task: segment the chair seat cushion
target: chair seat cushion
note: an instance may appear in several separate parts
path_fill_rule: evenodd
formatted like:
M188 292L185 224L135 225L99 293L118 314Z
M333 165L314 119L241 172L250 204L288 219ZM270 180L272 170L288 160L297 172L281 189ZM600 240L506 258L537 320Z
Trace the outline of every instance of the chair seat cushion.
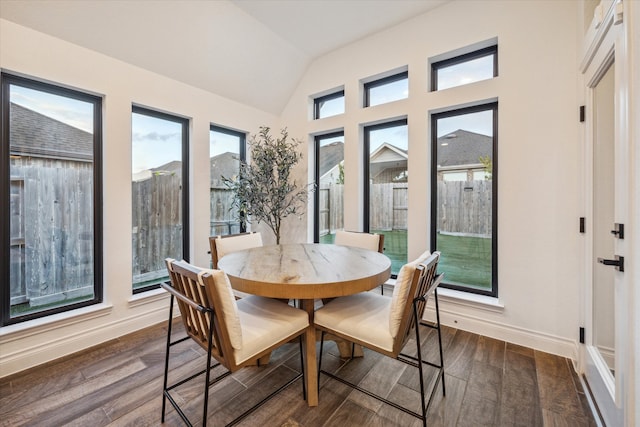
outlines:
M363 342L392 352L394 340L390 333L388 325L390 312L390 298L368 292L363 292L357 294L336 298L315 312L314 324L321 326L346 336L355 338Z
M225 238L217 237L215 241L218 259L219 259L230 253L251 248L263 246L261 235L260 233L249 233Z
M308 314L304 311L290 306L278 300L252 295L237 301L237 305L242 333L242 349L235 349L234 354L236 364L240 364L288 337L308 327L309 323Z

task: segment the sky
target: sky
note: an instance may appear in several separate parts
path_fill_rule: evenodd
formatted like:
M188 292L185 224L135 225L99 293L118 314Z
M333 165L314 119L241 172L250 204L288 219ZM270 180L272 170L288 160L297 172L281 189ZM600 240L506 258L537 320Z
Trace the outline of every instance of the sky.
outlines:
M182 160L182 124L160 118L152 117L144 114L132 113L132 173L135 174L141 171L157 167L175 160Z
M175 160L181 160L182 156L181 127L179 123L139 114L132 114L132 173L137 173L144 170L157 167ZM18 104L90 133L93 133L93 104L15 85L11 85L11 102ZM475 113L438 119L438 137L460 129L491 136L493 124L491 111ZM371 153L383 143L387 142L404 149L408 148L407 126L376 130L371 134L370 145ZM218 132L210 132L210 157L229 151L238 152L238 139L234 136ZM408 91L405 80L378 87L375 94L375 103L389 102L393 100L406 98ZM486 69L486 65L478 64L470 64L469 69L461 73L460 82L483 80L481 70ZM327 116L344 113L344 102L326 106L332 108L322 112ZM444 84L446 77L446 69L441 71L440 84Z
M10 85L10 101L17 104L62 122L90 133L93 133L93 104L90 103L52 94L15 85Z

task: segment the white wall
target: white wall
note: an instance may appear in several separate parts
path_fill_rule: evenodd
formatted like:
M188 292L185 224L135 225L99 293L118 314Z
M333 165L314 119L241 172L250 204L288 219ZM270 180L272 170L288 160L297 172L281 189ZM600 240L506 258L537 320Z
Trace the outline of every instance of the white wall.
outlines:
M577 9L574 1L522 1L452 2L423 15L321 57L310 66L282 115L282 121L295 136L307 136L328 131L345 129L345 199L353 201L362 200L361 125L404 116L409 118L409 259L429 248L430 112L477 101L499 99L498 162L498 224L499 300L496 306L445 297L441 308L446 324L550 352L575 358L578 333L578 310L580 253L578 223L581 207L579 197L579 166L577 39ZM439 92L428 92L428 58L496 37L499 45L499 74L497 78ZM409 99L362 110L360 80L404 65L409 69ZM345 85L346 114L315 121L309 120L309 96ZM361 229L362 213L361 208L345 211L346 228Z
M345 129L346 199L361 200L361 124L408 116L410 145L409 258L429 247L429 112L466 103L497 98L499 103L499 305L487 305L444 297L441 309L446 324L574 358L578 330L578 289L579 247L577 224L580 215L577 101L576 4L570 1L512 1L454 2L319 58L310 66L280 118L0 19L0 68L104 95L104 265L105 303L100 306L0 329L0 377L88 347L167 319L167 298L160 292L136 299L131 296L131 190L130 109L133 102L191 118L191 260L202 265L208 264L208 129L211 122L255 133L259 125L288 126L290 135L311 142L313 133ZM495 37L499 38L499 78L434 93L428 92L427 58ZM360 79L404 66L408 66L410 77L410 99L366 109L360 108ZM309 95L345 85L346 114L316 121L309 121ZM311 235L311 214L304 221L293 218L286 222L283 241L303 241ZM346 226L355 229L361 226L362 206L345 212ZM309 172L303 166L297 170L298 178L305 183ZM305 160L311 159L305 145Z
M277 117L147 71L4 20L0 20L0 69L103 95L104 137L103 141L104 163L104 304L0 329L0 377L34 366L162 321L166 321L168 301L163 290L133 297L131 290L131 107L133 103L190 118L191 248L191 260L200 265L208 265L209 201L209 126L211 122L256 134L260 125L277 126Z

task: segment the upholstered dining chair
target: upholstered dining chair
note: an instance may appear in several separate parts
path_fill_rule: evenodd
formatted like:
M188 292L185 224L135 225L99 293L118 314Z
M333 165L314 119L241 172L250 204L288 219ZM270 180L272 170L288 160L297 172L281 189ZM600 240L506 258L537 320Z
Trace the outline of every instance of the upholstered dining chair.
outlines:
M170 402L185 423L192 426L188 418L179 405L180 398L174 397L177 387L204 374L203 413L202 426L206 426L209 387L235 371L252 364L265 355L293 339L298 338L300 345L301 372L248 410L238 416L227 425L234 425L279 392L302 377L303 397L306 401L306 396L302 347L302 336L309 324L308 313L272 299L256 296L249 296L236 301L228 278L224 271L201 269L186 262L167 259L166 263L171 282L160 285L171 295L167 338L163 388L162 423L165 419L166 399ZM169 385L168 381L171 347L191 338L207 352L206 367L200 371ZM171 341L174 299L176 301L187 336ZM211 381L211 370L221 365L227 369Z
M443 276L436 273L440 252L425 253L413 262L404 265L399 273L397 283L391 299L369 292L336 298L315 312L314 325L322 332L321 337L318 376L322 373L383 402L418 418L426 425L426 416L429 406L438 387L438 383L442 383L442 392L445 396L445 387L442 344L437 288ZM362 388L332 373L322 370L322 355L325 336L327 333L334 335L384 355L401 361L418 369L422 410L420 414ZM423 360L421 347L420 326L426 326L437 330L440 359L439 364ZM437 376L429 395L428 401L425 405L425 388L423 372L423 364L437 368ZM422 320L427 299L431 294L435 298L436 322L432 324ZM401 353L412 333L415 334L417 357Z
M338 230L335 237L334 244L346 246L362 248L383 253L384 249L384 234L369 233ZM382 295L384 293L384 284L380 285Z
M218 260L229 253L251 248L263 246L262 236L260 232L249 232L243 233L219 236L210 236L209 240L210 244L210 249L212 260L212 268L217 269Z

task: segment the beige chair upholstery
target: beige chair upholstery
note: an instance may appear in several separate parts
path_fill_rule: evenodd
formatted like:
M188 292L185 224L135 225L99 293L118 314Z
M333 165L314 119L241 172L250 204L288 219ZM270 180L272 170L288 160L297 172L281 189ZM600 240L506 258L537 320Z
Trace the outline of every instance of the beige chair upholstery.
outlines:
M440 253L435 251L432 255L426 252L416 260L403 266L398 276L392 299L369 292L336 298L315 312L314 324L322 333L319 363L319 372L354 386L333 374L321 369L322 355L325 334L330 334L417 367L421 379L422 415L405 408L400 409L423 420L426 426L426 412L429 406L424 403L425 392L422 377L422 363L439 368L438 379L432 387L429 403L437 388L438 382L442 382L443 396L445 392L444 374L437 292L437 287L443 275L435 275ZM417 357L410 356L400 353L408 340L415 333L416 342L420 342L420 325L437 329L440 349L440 364L423 361L419 345ZM432 325L422 320L427 298L433 293L436 305L436 324ZM398 406L379 396L371 396L394 406Z
M213 236L209 237L212 260L212 265L214 269L217 269L218 260L229 253L252 248L263 246L261 235L259 232L253 232L251 233L243 233L220 236Z
M378 252L383 254L384 248L384 235L382 234L338 230L335 237L334 244L338 245L362 248ZM380 285L382 295L384 293L384 283Z
M306 312L272 299L255 296L249 296L240 300L235 299L227 276L223 271L217 270L200 269L186 262L167 259L166 262L171 281L161 285L171 296L164 381L162 419L163 423L167 398L186 423L190 423L171 394L171 390L186 381L178 381L171 386L167 384L170 348L185 339L170 342L174 299L176 300L187 335L196 341L208 354L206 368L199 374L206 374L204 385L204 405L202 425L206 426L208 394L209 386L233 372L252 364L278 347L295 338L300 338L301 363L302 367L302 335L309 325L309 318ZM305 396L303 371L258 404L235 419L232 423L242 419L275 394L301 377ZM227 371L213 381L209 380L211 368L219 365L224 366ZM212 359L217 361L216 365L211 365Z
M334 244L339 245L361 248L383 253L384 235L380 234L376 234L338 230L336 233Z

